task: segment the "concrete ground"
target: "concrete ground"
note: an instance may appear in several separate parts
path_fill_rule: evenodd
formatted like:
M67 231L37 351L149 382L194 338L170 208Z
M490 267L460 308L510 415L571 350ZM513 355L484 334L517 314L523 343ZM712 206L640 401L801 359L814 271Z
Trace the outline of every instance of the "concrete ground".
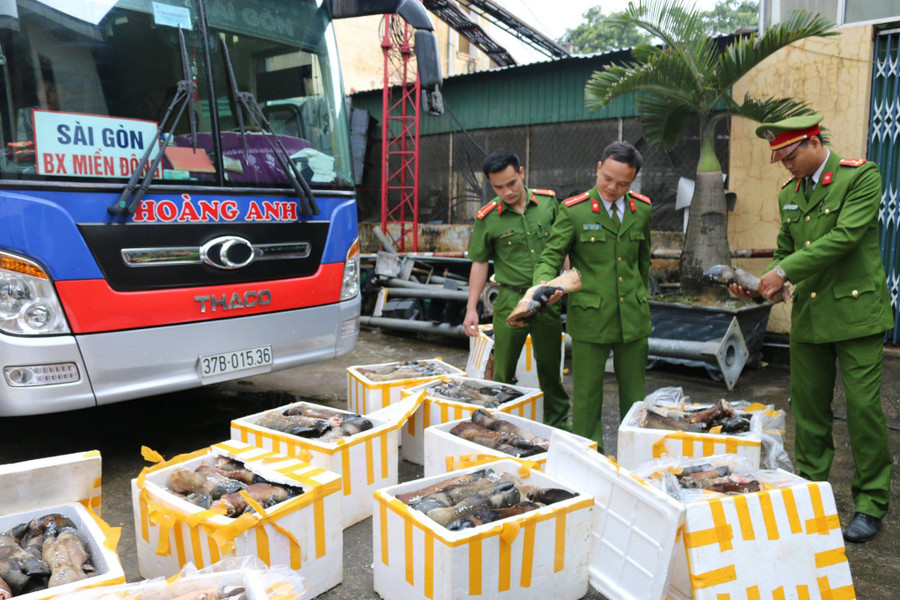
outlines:
M51 415L0 419L4 442L0 448L0 464L90 449L99 449L103 456L103 516L111 525L123 527L118 551L129 581L139 580L129 482L146 464L140 457L140 446L147 445L167 458L227 439L229 420L301 399L346 408L346 366L401 360L439 357L462 368L466 364L467 346L455 340L425 340L363 330L355 352L326 363L277 372L195 390L87 410ZM883 395L895 465L891 501L893 507L885 519L882 533L871 543L846 547L858 598L869 600L893 599L900 584L900 540L900 491L897 458L900 454L900 357L886 357ZM663 365L647 372L646 391L668 386L681 386L694 401L713 401L717 399L758 401L788 411L787 450L793 455L793 417L788 404L788 369L772 365L743 373L733 391L727 392L723 384L712 381L704 370ZM319 598L327 600L360 600L378 597L372 589L372 551L371 518L344 530L344 582ZM852 470L843 393L839 383L834 406L836 455L830 478L842 523L846 523L853 511L850 490ZM603 416L607 454L615 454L618 421L615 377L606 375ZM403 461L400 472L401 482L422 476L422 468ZM587 599L603 599L600 593L590 589ZM565 376L565 383L571 394L571 377Z

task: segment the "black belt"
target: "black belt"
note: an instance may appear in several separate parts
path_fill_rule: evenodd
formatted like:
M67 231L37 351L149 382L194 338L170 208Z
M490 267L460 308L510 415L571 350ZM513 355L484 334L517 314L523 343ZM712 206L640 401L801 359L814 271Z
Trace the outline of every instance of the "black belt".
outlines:
M508 289L516 292L520 294L524 294L528 288L520 287L507 284L500 282L496 282L500 287Z

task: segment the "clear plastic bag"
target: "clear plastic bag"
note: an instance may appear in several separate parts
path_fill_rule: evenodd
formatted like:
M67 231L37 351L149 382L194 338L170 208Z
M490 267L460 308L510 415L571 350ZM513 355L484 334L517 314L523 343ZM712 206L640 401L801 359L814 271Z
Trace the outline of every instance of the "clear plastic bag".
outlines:
M760 469L781 469L790 472L794 471L791 459L784 447L784 432L786 428L786 416L784 411L775 409L773 405L764 405L760 403L740 400L732 402L727 402L728 406L739 414L750 415L749 431L738 433L725 433L740 437L753 436L759 438L761 443ZM641 426L647 408L652 408L662 416L683 416L684 411L694 411L708 408L715 404L690 404L688 396L684 396L682 387L664 387L653 392L644 398L644 410L638 412L633 421L627 424L631 426Z
M635 469L634 474L647 480L652 485L679 501L685 503L723 496L724 494L706 489L684 487L677 478L689 469L696 469L704 471L720 468L727 468L728 475L735 475L751 481L758 481L762 485L762 479L758 470L754 469L748 458L738 455L723 454L706 457L668 457L646 462Z
M304 578L287 566L278 565L269 567L255 556L227 557L208 567L198 570L193 563L186 564L178 574L169 578L156 578L133 583L84 589L66 595L66 600L301 600L307 588Z
M683 388L679 387L664 387L656 390L648 395L644 398L644 409L651 407L664 413L670 410L681 411L685 403L690 399L683 394ZM626 425L633 426L640 426L640 422L645 411L639 411L630 423L626 423Z

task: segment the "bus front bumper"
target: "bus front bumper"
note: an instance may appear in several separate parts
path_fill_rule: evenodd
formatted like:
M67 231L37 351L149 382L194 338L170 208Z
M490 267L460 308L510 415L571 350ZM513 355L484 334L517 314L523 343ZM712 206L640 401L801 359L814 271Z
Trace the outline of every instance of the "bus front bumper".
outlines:
M0 335L0 362L5 370L8 366L56 363L75 363L80 380L69 383L13 388L7 380L0 383L0 416L29 415L72 410L186 389L327 360L350 352L356 347L361 300L358 296L345 302L297 310L204 322L143 329L38 339ZM272 364L209 375L202 373L200 357L244 351L255 348L271 348Z

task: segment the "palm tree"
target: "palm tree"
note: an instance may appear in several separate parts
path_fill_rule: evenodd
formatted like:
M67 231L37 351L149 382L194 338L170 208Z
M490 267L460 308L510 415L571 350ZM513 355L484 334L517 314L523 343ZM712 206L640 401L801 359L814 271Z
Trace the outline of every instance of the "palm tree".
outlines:
M635 25L663 42L660 46L643 45L632 50L632 62L613 65L594 73L586 85L585 102L589 109L600 108L616 97L634 92L645 139L652 144L673 148L684 129L687 118L693 117L699 122L700 150L695 187L681 261L681 280L684 293L692 296L715 297L723 291L700 287L699 279L704 269L715 264L729 264L731 259L727 236L727 211L721 167L715 152L715 130L718 123L732 115L759 121L771 121L813 112L805 103L788 98L759 99L746 95L741 104L731 97L731 88L757 64L791 43L808 37L836 35L832 23L820 16L804 11L795 11L788 20L769 29L760 37L752 35L735 39L723 51L709 38L696 9L686 9L684 0L647 0L629 4L627 10L612 17L622 25Z

